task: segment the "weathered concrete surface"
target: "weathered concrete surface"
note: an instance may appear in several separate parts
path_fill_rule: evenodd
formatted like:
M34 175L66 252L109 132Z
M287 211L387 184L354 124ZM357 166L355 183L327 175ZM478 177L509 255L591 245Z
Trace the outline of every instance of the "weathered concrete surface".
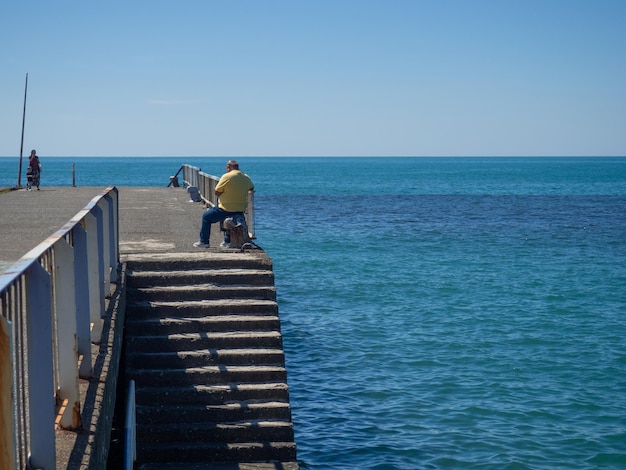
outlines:
M18 260L26 253L58 230L95 197L103 191L105 187L74 188L68 187L62 188L42 187L40 191L28 191L24 189L5 192L0 193L0 271Z
M153 187L119 187L120 209L120 248L122 253L145 252L189 252L202 251L191 245L199 239L200 220L205 207L200 203L190 202L189 195L183 188ZM0 193L0 271L16 261L63 226L95 197L104 191L107 187L42 187L40 191L15 190ZM220 247L221 236L218 226L214 224L211 235L211 246ZM211 247L212 252L220 249Z
M189 195L183 188L152 188L124 187L119 189L120 201L120 249L122 254L151 252L162 253L200 252L206 250L193 247L193 243L199 239L199 233L202 214L205 210L203 204L195 202L190 202ZM218 225L213 225L210 243L212 247L210 251L219 251L219 244L223 239L219 231Z
M125 333L126 380L133 378L136 383L138 414L138 468L187 468L203 463L205 468L239 469L242 462L274 462L274 469L298 468L291 419L286 373L273 275L264 276L265 285L258 279L248 280L264 268L271 275L271 260L259 250L242 253L212 253L205 250L200 253L127 255L128 282ZM168 272L173 269L178 282L183 267L188 277L186 282L178 284L169 281Z

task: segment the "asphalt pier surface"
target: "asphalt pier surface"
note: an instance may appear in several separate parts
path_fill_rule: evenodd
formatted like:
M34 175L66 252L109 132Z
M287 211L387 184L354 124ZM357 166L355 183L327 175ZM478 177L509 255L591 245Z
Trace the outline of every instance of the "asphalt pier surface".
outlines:
M182 188L166 187L119 187L120 251L122 255L139 252L191 252L203 250L193 247L193 243L198 240L201 216L205 209L202 203L190 202L189 194ZM40 191L14 190L0 193L0 272L18 260L25 254L61 228L93 199L104 191L106 187L42 187ZM211 235L211 251L218 251L221 240L219 229L214 224Z

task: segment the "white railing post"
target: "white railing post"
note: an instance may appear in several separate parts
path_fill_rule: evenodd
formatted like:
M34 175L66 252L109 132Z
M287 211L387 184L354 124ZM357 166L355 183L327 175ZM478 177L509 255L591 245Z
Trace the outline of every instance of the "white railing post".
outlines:
M89 306L91 329L91 341L98 344L101 340L102 330L102 317L104 310L104 304L102 295L103 291L103 286L101 280L101 276L98 271L99 265L98 255L99 251L98 246L98 233L97 235L98 222L96 217L90 213L85 216L87 239L87 264L88 270L87 274L88 280Z
M119 199L117 191L111 191L106 194L105 198L109 203L109 208L108 212L109 216L109 256L108 260L110 271L110 282L116 283L118 277L117 268L119 264Z
M90 300L89 289L88 264L88 253L86 227L87 223L83 220L72 228L72 236L74 244L75 295L77 334L77 352L80 361L79 366L79 377L86 379L93 377L93 368L91 354Z
M105 276L104 244L104 218L103 211L100 205L100 200L93 206L91 213L96 217L96 227L95 238L97 242L96 247L97 250L95 254L97 263L96 262L99 301L100 309L100 318L105 318L105 299L106 295L105 288L105 278L108 274Z
M76 307L76 299L73 291L75 287L75 274L73 269L74 263L74 252L63 238L55 244L54 278L55 276L54 295L57 326L58 382L58 394L63 406L63 412L60 418L59 425L65 429L75 429L81 426L79 378L77 366L78 360L76 330L77 332Z
M55 402L53 357L51 291L51 285L50 274L38 263L33 263L27 268L26 299L26 314L28 354L28 392L30 449L29 464L33 468L52 470L56 467L55 435L54 428Z
M105 198L103 198L98 201L97 206L101 212L101 231L99 230L101 236L100 241L101 245L99 249L102 253L102 265L100 270L103 274L103 284L102 291L103 298L109 295L110 291L111 270L110 261L110 217L109 208L110 206Z

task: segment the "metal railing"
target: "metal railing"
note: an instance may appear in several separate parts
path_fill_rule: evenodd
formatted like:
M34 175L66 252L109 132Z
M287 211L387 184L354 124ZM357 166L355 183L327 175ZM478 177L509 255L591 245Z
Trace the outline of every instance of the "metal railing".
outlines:
M215 206L218 202L218 197L215 193L215 187L219 181L219 177L203 172L197 167L185 164L177 171L176 176L182 171L183 175L183 186L187 187L192 186L197 188L203 201L210 206ZM246 221L250 238L255 240L254 191L248 191L247 206L245 213Z
M119 201L117 188L111 186L95 197L64 226L26 254L0 276L0 460L6 468L16 469L35 468L48 470L56 467L55 427L75 429L82 427L79 379L93 376L91 344L101 342L105 300L117 279L119 263Z
M137 456L136 443L136 411L135 388L135 380L130 380L127 396L125 421L124 436L125 434L124 459L124 470L133 470Z

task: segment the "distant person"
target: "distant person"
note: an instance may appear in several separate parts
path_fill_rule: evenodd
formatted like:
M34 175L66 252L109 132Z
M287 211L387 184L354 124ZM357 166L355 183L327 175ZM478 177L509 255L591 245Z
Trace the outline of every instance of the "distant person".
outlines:
M35 185L38 191L40 188L40 180L41 166L39 158L36 153L36 150L32 150L29 159L29 166L27 170L27 187L30 191Z
M226 173L222 175L215 189L215 193L218 197L218 204L210 209L206 210L203 214L199 241L194 243L194 247L205 248L209 248L211 224L223 221L227 218L245 212L247 205L247 196L249 191L255 188L249 176L239 170L239 165L237 161L233 160L229 160L226 164ZM225 232L224 241L220 246L229 246L230 242L229 236L229 232Z

